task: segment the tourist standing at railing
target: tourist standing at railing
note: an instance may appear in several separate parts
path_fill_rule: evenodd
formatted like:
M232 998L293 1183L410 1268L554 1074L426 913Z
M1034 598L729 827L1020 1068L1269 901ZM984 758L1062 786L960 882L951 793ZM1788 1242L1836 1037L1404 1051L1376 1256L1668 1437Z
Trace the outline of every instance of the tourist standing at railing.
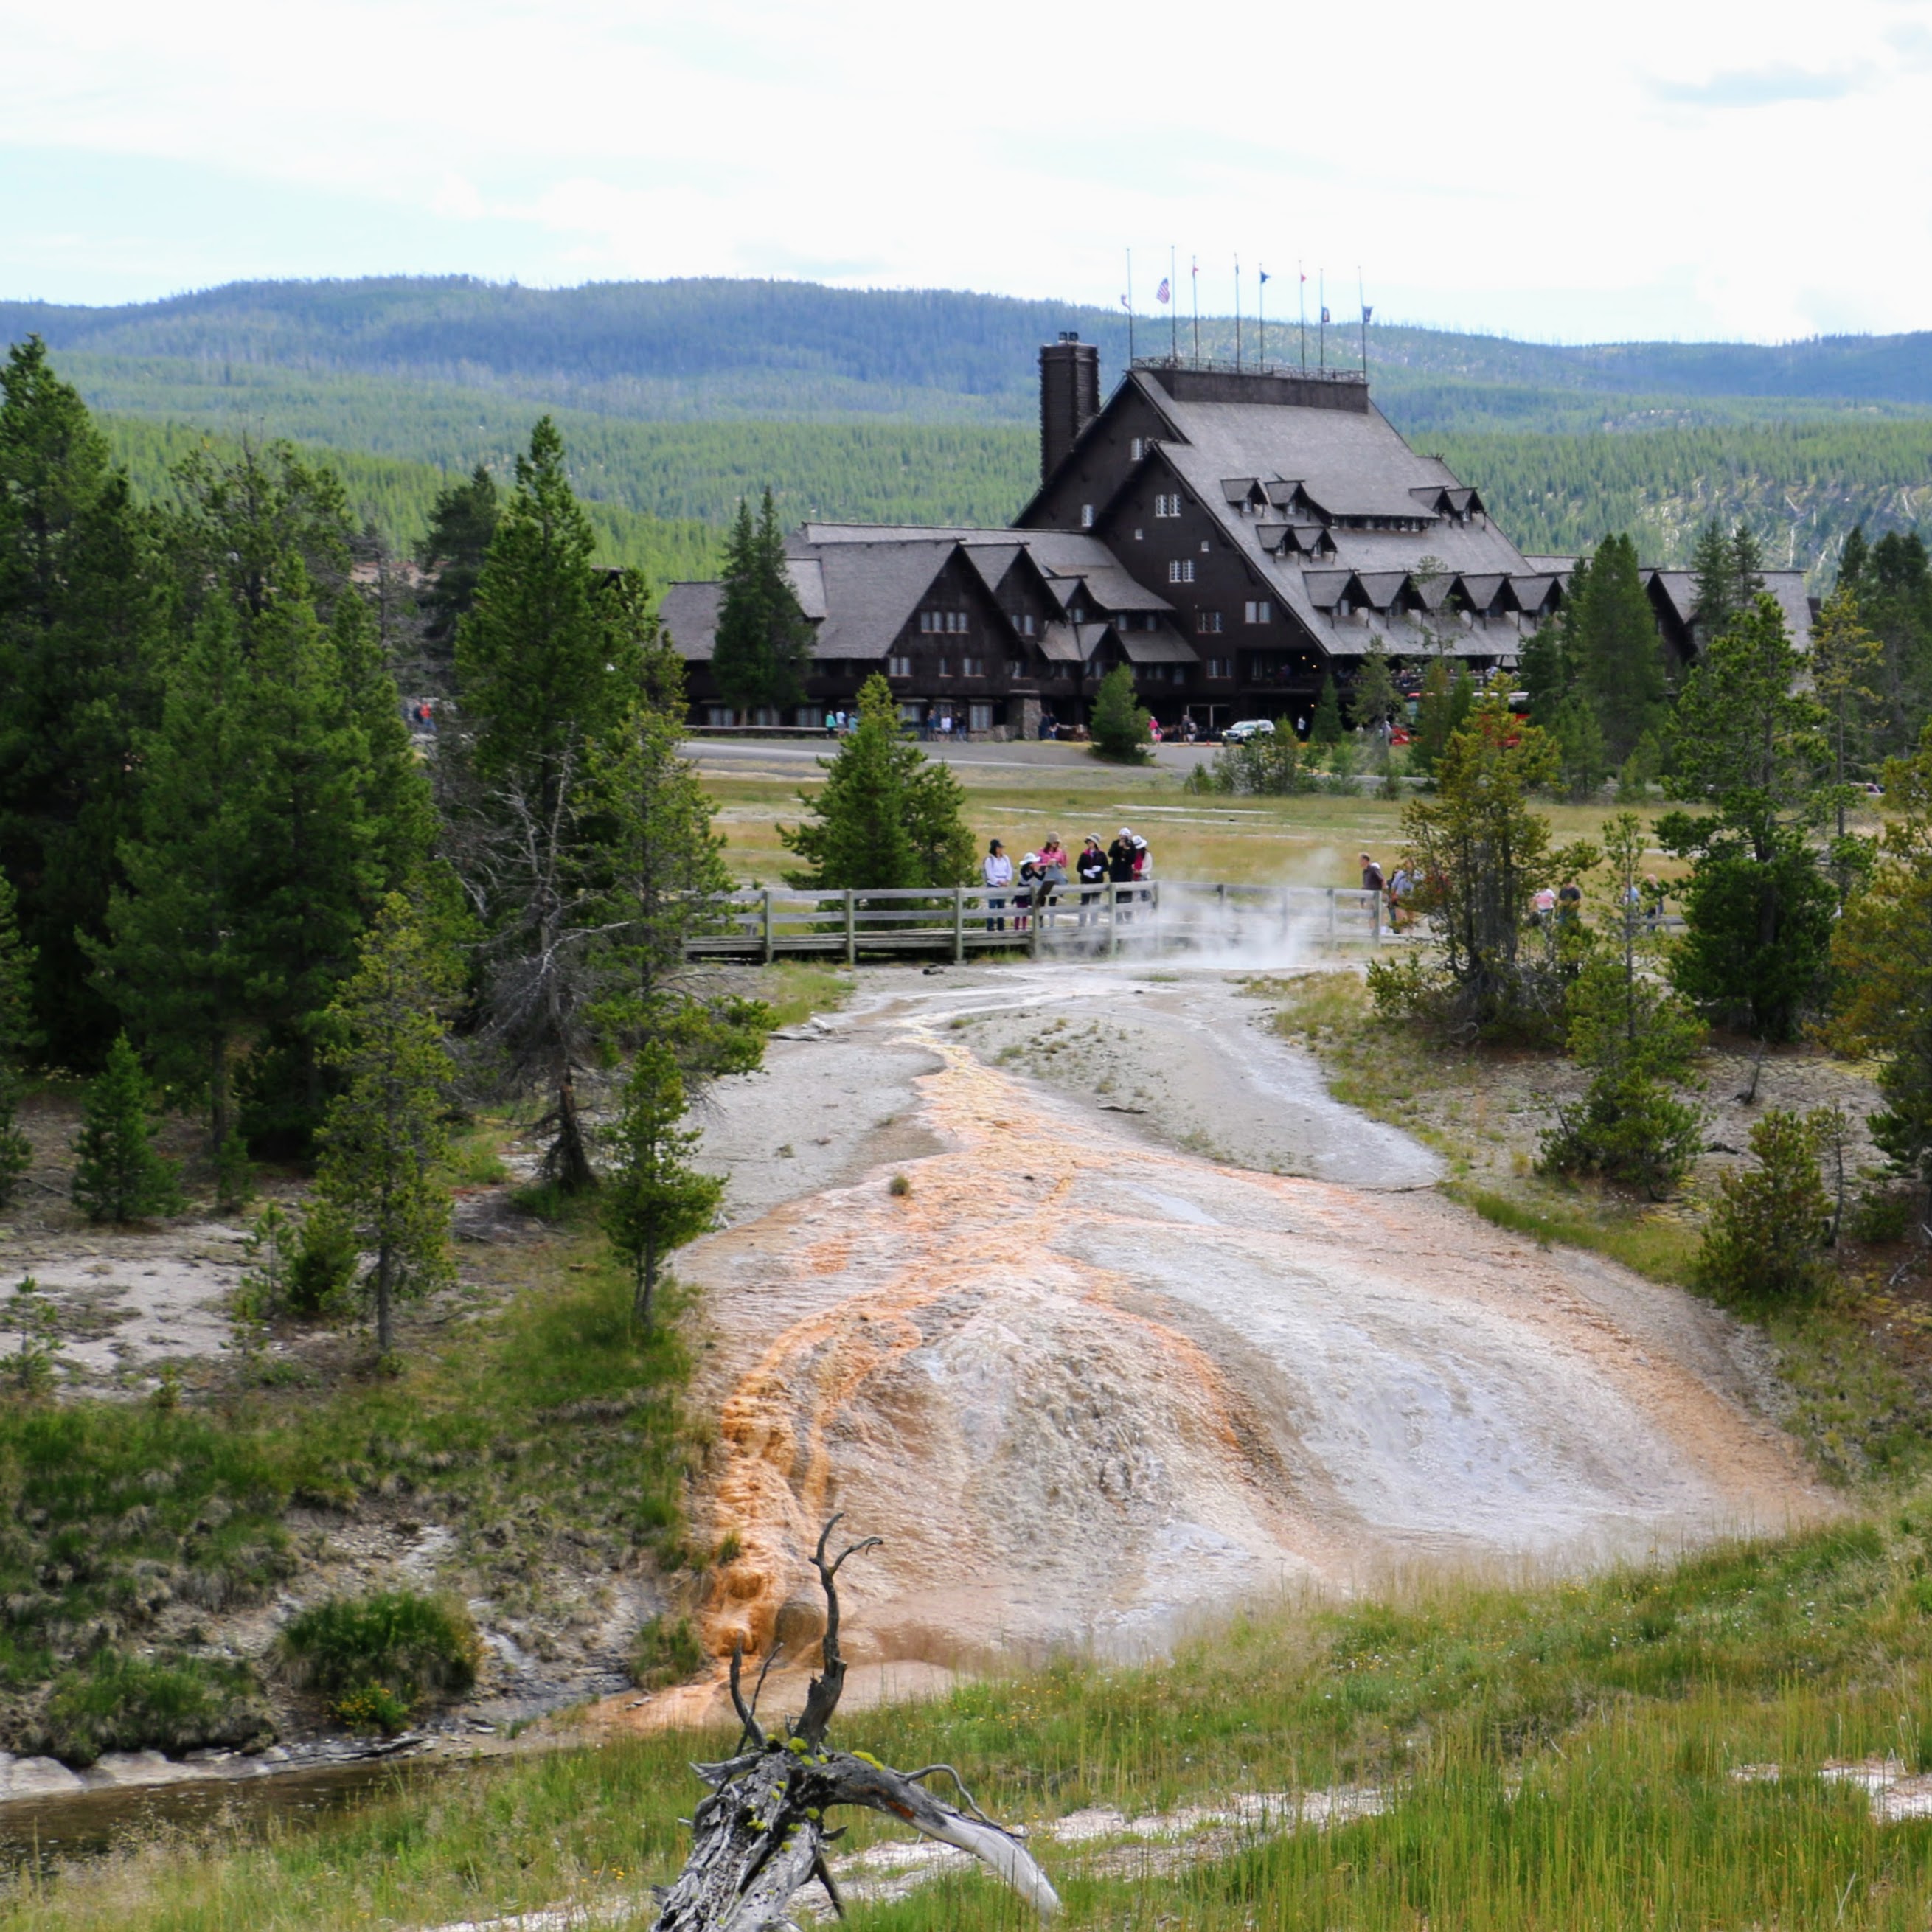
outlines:
M1005 918L996 916L1006 904L1004 889L1011 885L1014 869L1000 841L996 838L990 841L988 854L982 864L982 876L988 890L986 930L1005 930Z
M1083 888L1080 900L1079 924L1084 926L1094 923L1098 916L1092 909L1100 896L1100 890L1108 878L1108 857L1096 836L1088 835L1076 862L1076 872Z
M1019 870L1017 885L1012 902L1016 914L1014 930L1024 933L1028 928L1027 909L1036 904L1039 895L1039 884L1041 875L1038 854L1024 854Z
M1134 835L1130 828L1123 827L1108 850L1108 873L1113 916L1117 921L1131 918L1131 912L1124 910L1126 902L1131 900L1132 892L1123 892L1122 887L1130 886L1134 877Z
M1133 840L1132 878L1137 885L1150 884L1153 872L1153 862L1150 850L1144 837L1136 836ZM1151 890L1142 890L1134 896L1143 902L1151 901Z
M1385 885L1382 870L1369 853L1361 854L1360 890L1366 892L1382 893Z
M1057 905L1058 890L1067 884L1069 869L1068 856L1057 833L1050 833L1039 855L1040 887L1036 896L1037 904L1043 910Z

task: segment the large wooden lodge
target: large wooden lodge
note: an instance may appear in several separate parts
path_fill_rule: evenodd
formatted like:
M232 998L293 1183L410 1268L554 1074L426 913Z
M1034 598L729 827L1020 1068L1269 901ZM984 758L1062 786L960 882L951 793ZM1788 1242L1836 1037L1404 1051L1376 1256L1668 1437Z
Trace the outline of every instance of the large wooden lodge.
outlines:
M1361 373L1244 368L1164 359L1137 360L1103 405L1097 349L1069 334L1040 350L1042 482L1010 528L981 529L806 523L787 544L791 579L815 637L808 703L796 716L734 719L709 676L720 587L715 583L673 584L662 607L668 634L687 662L695 722L822 724L828 712L850 709L868 676L886 675L908 722L999 738L1084 724L1100 678L1118 663L1132 667L1140 700L1169 729L1188 716L1210 730L1246 717L1307 718L1327 674L1346 690L1373 640L1410 671L1444 656L1480 674L1516 668L1526 638L1560 609L1574 557L1522 554L1442 459L1416 453L1375 406ZM1689 573L1648 569L1644 574L1666 654L1679 667L1695 653ZM1802 642L1811 616L1800 572L1766 574Z

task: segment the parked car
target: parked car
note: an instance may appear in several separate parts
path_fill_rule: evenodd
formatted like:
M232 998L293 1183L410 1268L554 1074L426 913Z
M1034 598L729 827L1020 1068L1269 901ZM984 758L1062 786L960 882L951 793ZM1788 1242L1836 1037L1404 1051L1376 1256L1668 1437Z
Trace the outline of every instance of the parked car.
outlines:
M1222 742L1239 745L1258 736L1272 737L1276 731L1274 721L1264 718L1238 721L1228 726L1222 734Z

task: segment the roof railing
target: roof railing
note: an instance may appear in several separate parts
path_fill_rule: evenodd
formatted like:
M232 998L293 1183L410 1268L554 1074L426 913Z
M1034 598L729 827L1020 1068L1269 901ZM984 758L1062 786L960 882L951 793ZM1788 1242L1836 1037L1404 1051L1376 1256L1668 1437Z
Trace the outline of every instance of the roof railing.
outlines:
M1369 376L1360 369L1328 368L1304 368L1298 363L1242 362L1239 363L1190 357L1142 356L1134 358L1130 366L1134 370L1189 371L1220 374L1260 375L1344 384L1366 385Z

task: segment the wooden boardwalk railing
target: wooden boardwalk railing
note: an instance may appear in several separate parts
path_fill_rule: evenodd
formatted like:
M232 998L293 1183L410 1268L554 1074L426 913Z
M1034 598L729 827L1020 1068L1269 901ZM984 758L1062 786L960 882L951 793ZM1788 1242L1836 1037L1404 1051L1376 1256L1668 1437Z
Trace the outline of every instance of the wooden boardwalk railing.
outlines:
M1154 880L1139 884L1059 886L1037 908L1015 906L1012 889L959 888L826 892L782 887L756 888L728 895L722 928L691 941L692 956L771 959L792 955L842 957L850 964L862 953L932 953L961 962L974 952L1022 950L1036 956L1234 952L1300 942L1318 948L1381 943L1388 937L1380 894L1352 889Z

